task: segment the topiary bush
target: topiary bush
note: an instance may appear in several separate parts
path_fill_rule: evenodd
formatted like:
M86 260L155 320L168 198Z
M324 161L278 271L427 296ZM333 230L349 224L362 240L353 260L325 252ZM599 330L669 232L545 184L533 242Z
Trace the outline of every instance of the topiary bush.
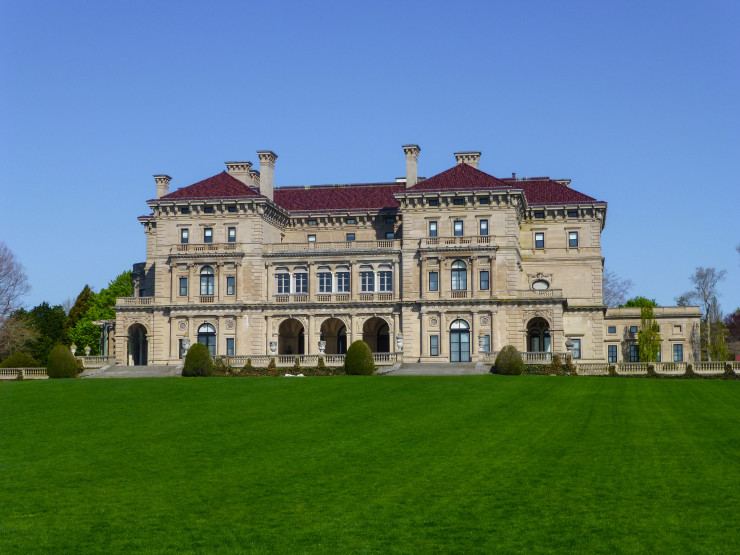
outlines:
M560 376L564 374L563 364L562 363L559 355L553 353L551 363L547 367L547 375L555 375Z
M319 356L318 358L317 365L317 369L322 370L324 370L326 367L324 359L322 356Z
M300 361L298 357L296 357L294 361L293 369L296 370L300 370L301 368Z
M650 378L658 378L662 377L655 371L654 365L650 364L648 364L647 369L647 377Z
M722 374L721 379L726 380L734 380L738 379L738 375L734 372L731 364L726 364L725 367L724 373Z
M269 363L267 367L268 371L275 370L276 368L276 362L274 358L271 358Z
M696 379L701 378L701 376L695 372L694 372L692 364L687 364L685 372L683 375L684 378L691 379Z
M214 364L210 352L206 346L200 343L194 343L189 349L186 355L185 362L182 375L186 377L208 377L214 375Z
M504 375L521 375L524 370L524 363L520 354L516 348L511 345L507 345L501 350L496 358L494 366L494 373Z
M77 360L68 347L61 345L56 345L51 351L48 358L47 367L47 375L51 378L73 378L77 376L78 372Z
M8 357L0 364L0 368L33 368L40 367L40 365L29 353L18 352Z
M616 366L612 365L611 364L608 368L608 375L611 377L618 377L619 375L616 370Z
M564 368L566 372L570 375L577 375L577 368L575 364L574 364L571 356L567 354L566 359L566 363Z
M345 356L345 372L349 375L372 375L375 371L375 366L372 352L368 344L361 340L357 340L351 344Z

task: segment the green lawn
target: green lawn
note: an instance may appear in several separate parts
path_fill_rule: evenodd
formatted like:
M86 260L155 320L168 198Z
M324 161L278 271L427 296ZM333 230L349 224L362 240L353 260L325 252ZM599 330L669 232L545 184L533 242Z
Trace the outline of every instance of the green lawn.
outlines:
M603 378L507 377L490 375L458 377L360 377L220 379L77 380L0 383L0 552L339 552L587 551L592 552L740 552L740 382Z

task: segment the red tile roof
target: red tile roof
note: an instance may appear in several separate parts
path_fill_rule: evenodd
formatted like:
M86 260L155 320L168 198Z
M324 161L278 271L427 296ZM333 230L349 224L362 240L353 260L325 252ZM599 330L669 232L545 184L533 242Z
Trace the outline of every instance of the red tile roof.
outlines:
M181 188L160 198L159 200L180 200L203 199L230 198L259 197L261 196L258 192L248 187L238 179L223 171L221 173L186 187Z
M303 187L279 187L274 190L274 199L277 204L292 212L307 211L342 211L365 210L394 209L399 206L393 194L405 191L405 183L394 183L362 184L335 186L329 185Z

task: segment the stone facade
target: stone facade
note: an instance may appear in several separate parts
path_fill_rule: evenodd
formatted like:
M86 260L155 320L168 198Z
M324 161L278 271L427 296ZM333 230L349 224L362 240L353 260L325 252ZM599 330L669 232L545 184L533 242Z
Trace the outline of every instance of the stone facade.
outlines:
M606 309L602 302L603 259L600 240L606 219L607 204L572 189L569 180L497 178L478 170L480 152L455 153L457 165L429 179L417 177L418 145L404 145L407 176L388 183L274 188L275 152L259 151L260 171L253 170L250 162L227 162L227 171L169 194L170 176L155 175L156 197L147 202L153 213L139 218L147 237L146 262L134 265L135 296L117 301L116 356L120 364L175 364L193 341L205 342L216 355L243 356L318 354L321 341L326 354L340 354L355 340L364 339L375 352L396 352L407 362L480 360L486 351L496 351L509 343L529 353L565 352L570 345L583 362L606 362L612 345L618 345L619 361L628 361L636 336L624 331L639 322L639 309ZM656 309L667 342L682 345L684 361L693 357L691 334L698 323L698 308Z

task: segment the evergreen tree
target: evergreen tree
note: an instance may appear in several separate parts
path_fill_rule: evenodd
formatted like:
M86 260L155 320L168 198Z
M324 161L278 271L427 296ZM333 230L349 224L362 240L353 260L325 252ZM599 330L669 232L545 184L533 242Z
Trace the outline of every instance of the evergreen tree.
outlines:
M641 307L641 323L638 335L639 360L643 362L656 362L659 349L660 349L661 340L658 323L654 318L653 306L645 305Z
M36 338L27 344L27 350L40 364L45 365L48 359L49 354L53 346L61 342L63 335L63 328L65 320L65 313L62 305L50 306L48 302L44 302L29 311L21 310L16 313L26 320L26 325L36 333Z
M69 312L64 323L64 327L63 342L69 346L72 342L69 336L70 330L75 327L78 322L83 318L89 309L91 300L94 294L87 283L78 296L73 306Z

